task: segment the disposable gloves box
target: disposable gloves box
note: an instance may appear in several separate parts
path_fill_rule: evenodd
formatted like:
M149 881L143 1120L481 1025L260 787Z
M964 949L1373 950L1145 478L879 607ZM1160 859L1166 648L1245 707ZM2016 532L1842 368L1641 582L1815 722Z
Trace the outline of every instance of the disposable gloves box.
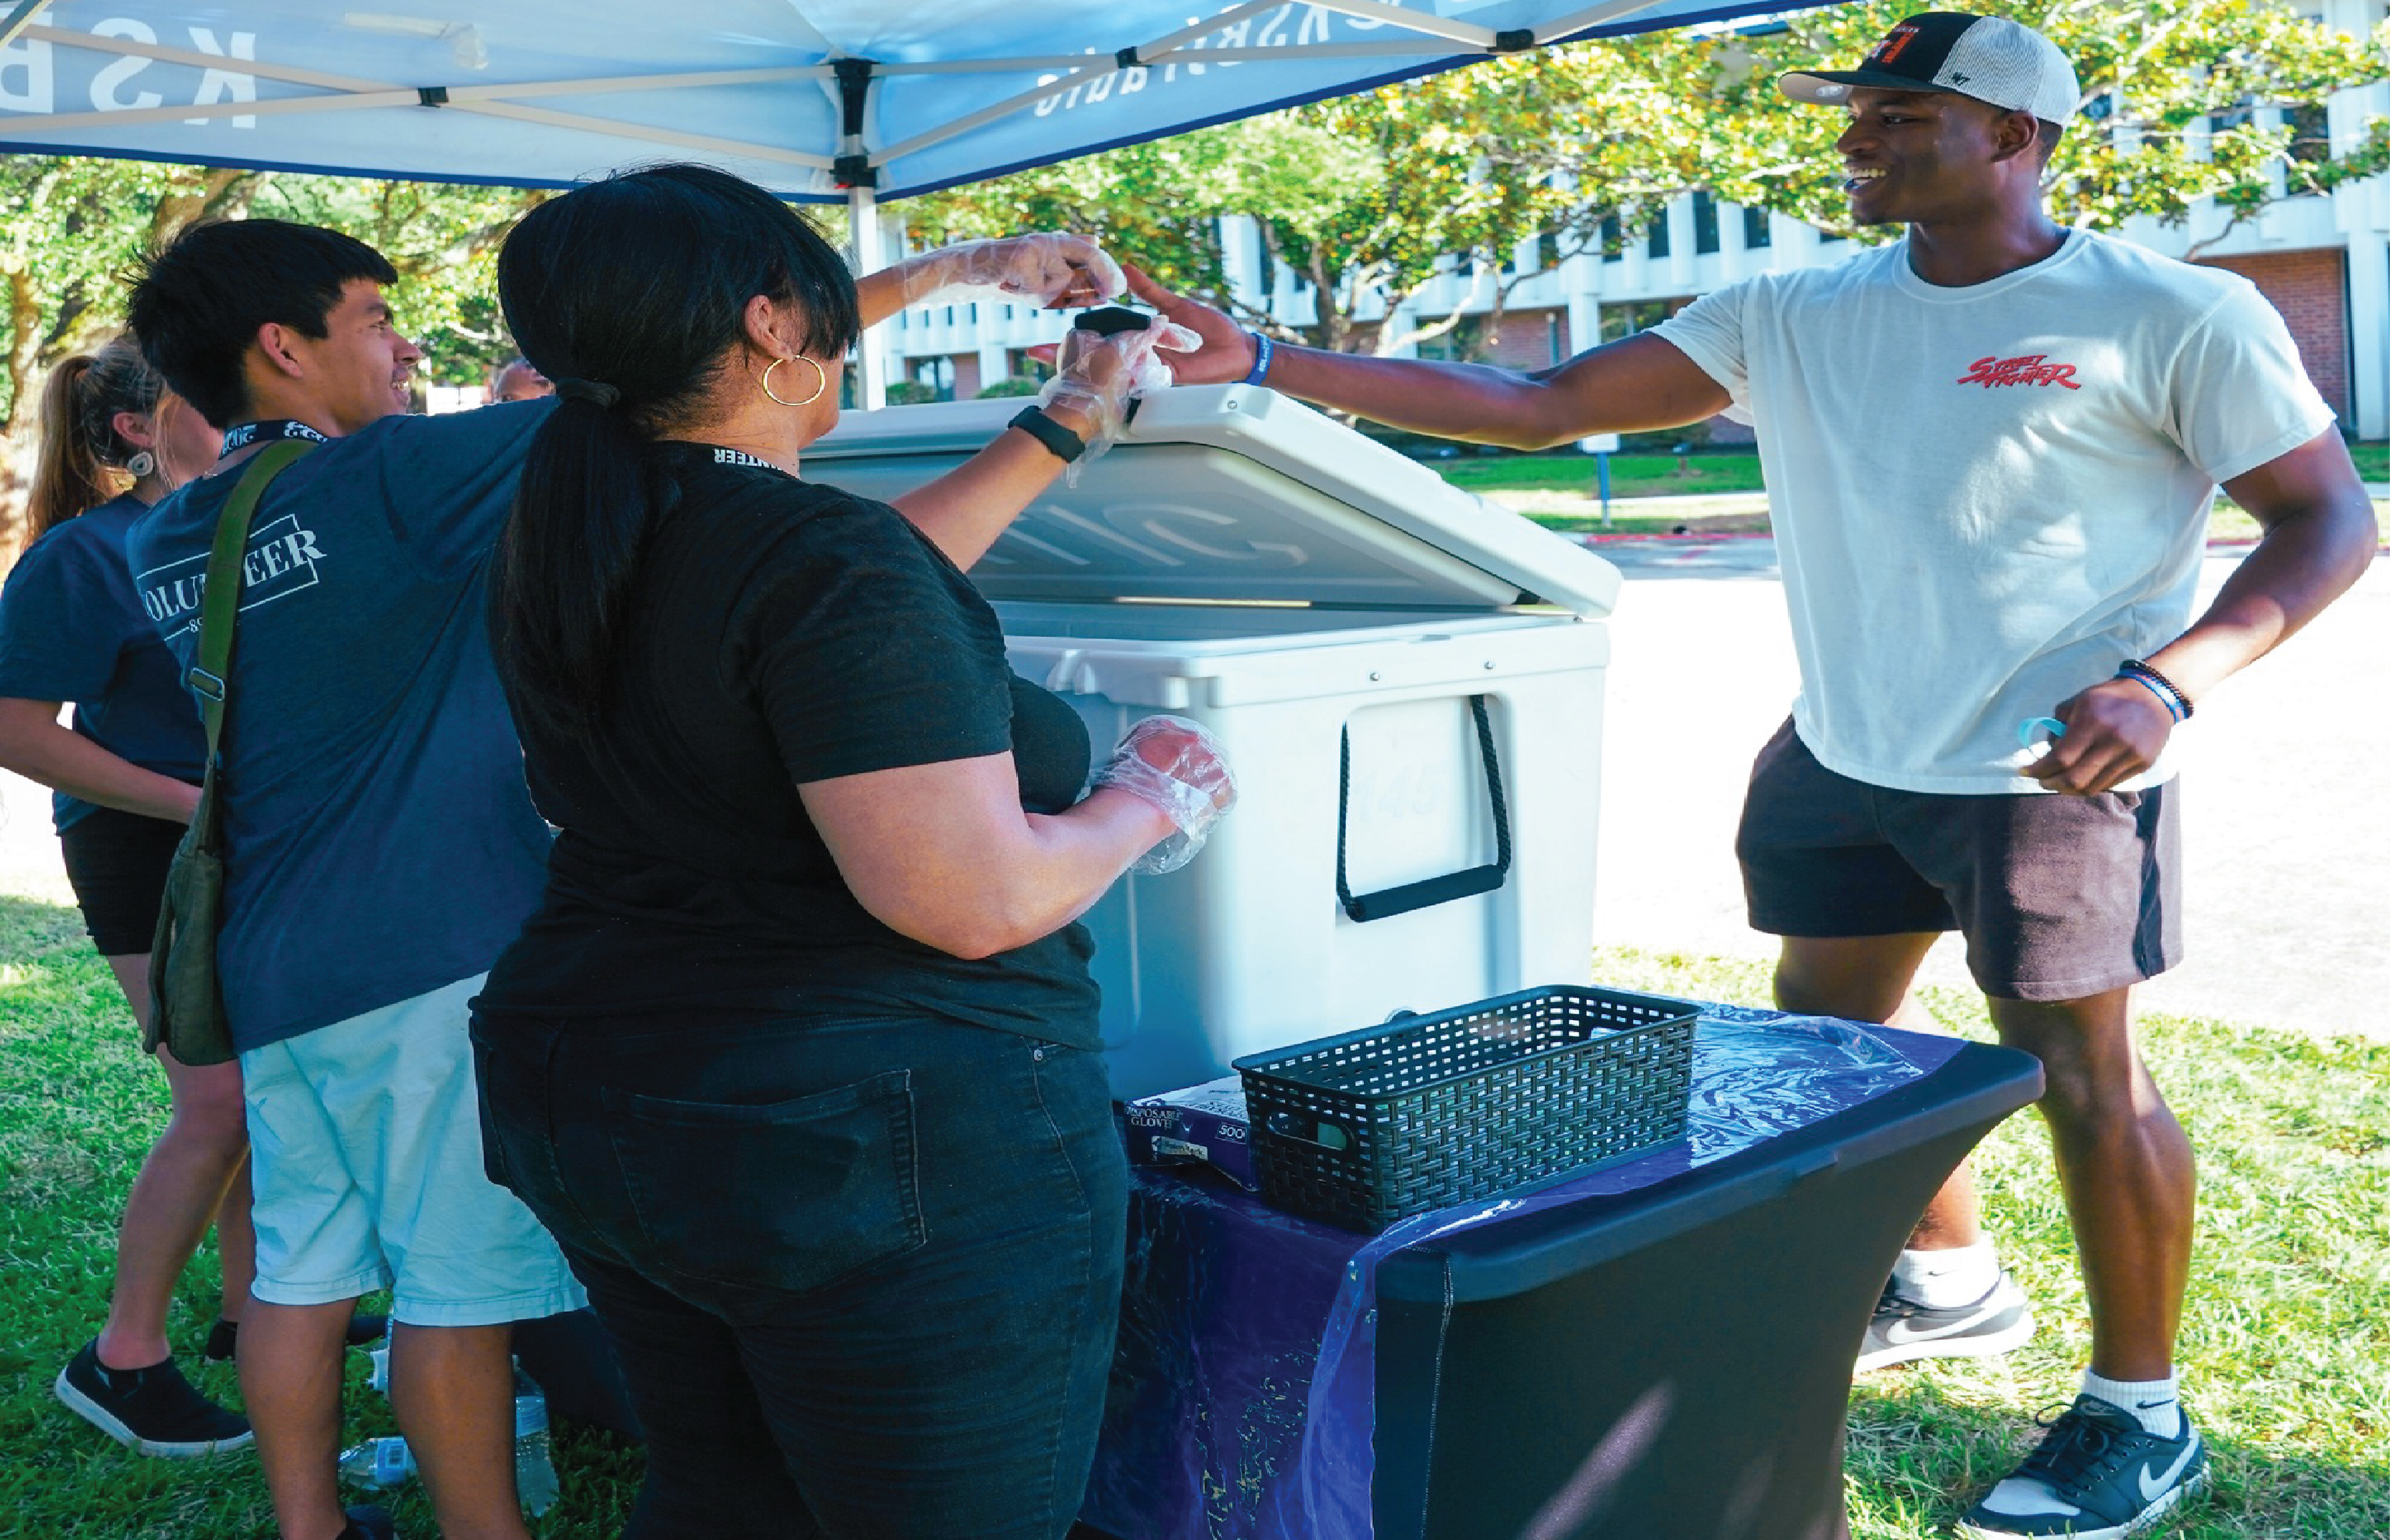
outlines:
M1256 1189L1245 1099L1240 1077L1233 1074L1197 1085L1139 1098L1125 1105L1124 1115L1130 1160L1138 1164L1163 1165L1198 1162L1210 1166L1249 1191Z

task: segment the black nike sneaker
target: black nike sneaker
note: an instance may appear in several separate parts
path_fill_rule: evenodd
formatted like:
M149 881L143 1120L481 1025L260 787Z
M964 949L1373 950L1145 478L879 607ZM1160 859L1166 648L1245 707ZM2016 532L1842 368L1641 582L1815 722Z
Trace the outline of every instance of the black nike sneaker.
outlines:
M2179 1436L2168 1440L2149 1432L2133 1415L2088 1394L2082 1394L2048 1427L2041 1443L2012 1475L1999 1483L1959 1522L1959 1533L1974 1540L2122 1540L2154 1528L2210 1480L2204 1445L2183 1408Z
M253 1436L248 1419L212 1402L188 1383L171 1358L138 1370L113 1370L98 1363L96 1341L85 1345L59 1373L53 1387L58 1399L71 1410L140 1454L167 1457L192 1457L243 1448L251 1444Z
M1855 1371L1862 1373L1924 1357L1965 1357L1997 1355L2023 1345L2033 1337L2034 1321L2029 1302L2004 1271L1988 1293L1968 1305L1944 1309L1931 1308L1902 1298L1887 1282L1864 1339Z
M238 1323L218 1317L212 1324L202 1353L202 1361L210 1365L227 1365L237 1361ZM383 1340L388 1334L388 1319L384 1315L359 1313L353 1315L343 1339L348 1347L366 1346Z

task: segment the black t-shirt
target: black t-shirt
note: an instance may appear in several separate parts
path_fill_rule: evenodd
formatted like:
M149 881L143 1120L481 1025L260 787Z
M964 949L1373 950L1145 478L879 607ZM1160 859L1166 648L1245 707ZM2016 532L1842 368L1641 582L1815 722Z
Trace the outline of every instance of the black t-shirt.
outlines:
M893 509L696 443L661 443L648 448L679 492L650 532L628 607L614 692L594 742L524 728L522 744L535 803L559 828L544 905L492 971L480 1002L489 1009L540 1015L611 1016L700 1006L851 1016L930 1013L1085 1047L1097 1044L1097 1000L1086 930L1073 924L1012 952L965 961L900 935L870 916L847 889L795 789L803 782L1012 751L1026 809L1054 814L1075 802L1090 766L1088 737L1070 706L1009 672L997 617L958 570Z

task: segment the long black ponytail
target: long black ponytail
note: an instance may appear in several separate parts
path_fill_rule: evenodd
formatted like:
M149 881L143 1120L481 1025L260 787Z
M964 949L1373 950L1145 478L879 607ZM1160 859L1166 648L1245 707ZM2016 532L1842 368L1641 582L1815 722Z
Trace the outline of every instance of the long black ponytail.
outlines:
M672 492L638 446L692 417L743 340L746 305L758 294L795 306L806 319L805 353L832 356L851 346L861 330L852 277L837 253L800 215L763 189L713 167L669 165L618 175L577 189L532 210L508 237L497 263L498 291L507 322L529 363L557 384L560 402L532 441L515 506L499 547L492 592L493 642L516 710L539 728L587 738L607 705L623 622L648 533Z

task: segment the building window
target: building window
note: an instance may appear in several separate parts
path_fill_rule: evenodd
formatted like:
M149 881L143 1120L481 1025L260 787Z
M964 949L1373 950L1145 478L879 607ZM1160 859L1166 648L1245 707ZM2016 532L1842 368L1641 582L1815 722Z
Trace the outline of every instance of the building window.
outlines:
M1671 253L1669 221L1664 210L1660 216L1651 225L1646 237L1647 256L1654 260L1668 258Z
M1623 261L1623 225L1619 215L1613 213L1604 217L1600 223L1600 236L1604 262Z
M2287 155L2294 161L2319 164L2331 160L2331 148L2327 108L2321 103L2287 107L2281 109L2284 125L2291 131Z
M1558 232L1547 230L1538 233L1536 239L1536 263L1538 271L1548 272L1557 270L1561 262Z
M1600 340L1604 343L1617 340L1655 327L1691 302L1691 296L1685 297L1603 305L1600 307Z
M937 356L915 360L910 372L911 380L930 393L930 399L943 402L955 400L956 371L953 361L950 357Z
M1421 340L1415 347L1419 358L1453 362L1463 362L1482 352L1488 342L1484 317L1467 316L1451 329L1437 336Z
M1766 210L1745 207L1741 211L1743 244L1746 249L1762 249L1769 247L1772 241L1771 220Z
M1818 240L1821 245L1841 242L1846 239L1845 236L1837 232L1821 229L1818 234Z
M1692 202L1697 254L1713 254L1720 251L1720 236L1717 202L1714 195L1706 188L1694 191Z

